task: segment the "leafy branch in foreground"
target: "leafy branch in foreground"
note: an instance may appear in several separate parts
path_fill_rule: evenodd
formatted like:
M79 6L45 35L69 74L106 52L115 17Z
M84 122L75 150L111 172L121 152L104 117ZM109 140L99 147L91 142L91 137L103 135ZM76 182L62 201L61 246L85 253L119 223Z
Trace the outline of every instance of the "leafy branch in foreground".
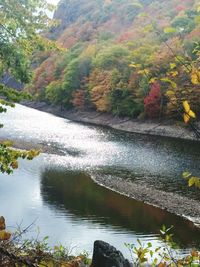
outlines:
M29 151L14 149L13 146L14 145L12 141L1 141L0 144L0 172L10 174L14 171L13 170L18 168L18 161L20 158L23 159L31 160L35 157L39 155L40 151L32 150ZM2 85L0 85L0 94L3 99L0 99L0 113L4 113L7 111L7 107L15 107L14 103L9 101L19 102L23 99L30 99L30 95L25 92L19 92L10 88L8 88ZM0 124L1 129L3 126L3 124Z
M44 266L52 267L61 266L70 267L91 266L91 261L88 257L88 253L84 252L77 257L71 256L71 251L62 245L56 246L52 249L48 244L48 237L44 237L41 241L37 238L32 240L23 240L22 235L28 231L33 225L33 223L23 230L19 228L13 235L6 230L5 218L0 217L0 266L11 266L19 267L17 266L40 267ZM138 245L130 244L126 243L125 245L131 253L133 266L136 267L150 266L159 267L196 267L200 265L200 253L193 249L189 255L182 257L174 250L178 248L176 244L173 240L173 235L171 231L173 227L168 228L163 225L160 231L162 244L154 249L151 241L143 245L139 239L137 241Z
M11 147L12 145L12 143L8 141L7 141L0 143L0 171L3 173L11 174L13 171L13 170L18 168L18 159L22 158L23 159L32 160L32 159L40 154L40 151L33 150L27 151L18 150Z
M146 244L142 244L139 238L137 241L138 245L127 243L124 244L128 249L131 255L132 261L134 267L150 266L159 267L196 267L200 266L200 254L197 250L192 250L190 255L188 255L182 258L178 255L174 249L179 248L173 240L173 235L171 232L173 226L167 228L164 224L160 231L161 236L161 240L164 244L154 249L151 241Z
M43 38L40 34L41 31L48 28L52 24L52 20L47 16L47 11L52 9L52 5L49 5L46 1L40 0L30 0L26 1L24 0L20 1L12 0L5 0L0 2L0 73L8 72L18 80L22 82L26 83L30 81L31 74L30 69L30 64L33 53L37 50L45 49L45 47L50 46L50 41Z
M25 98L30 98L29 94L22 92L18 92L4 86L1 82L2 75L6 73L12 76L19 81L23 83L28 83L31 79L31 61L35 52L38 51L55 48L54 44L50 40L46 40L40 33L52 26L52 20L48 17L47 12L52 10L53 6L48 4L48 2L44 0L22 0L18 1L14 0L5 0L0 2L0 97L1 95L0 104L0 114L7 111L7 106L14 107L13 102L18 102ZM19 158L31 160L40 153L38 151L33 150L29 151L22 151L13 149L11 142L0 142L0 172L10 174L18 167L18 160ZM0 127L4 127L1 124Z

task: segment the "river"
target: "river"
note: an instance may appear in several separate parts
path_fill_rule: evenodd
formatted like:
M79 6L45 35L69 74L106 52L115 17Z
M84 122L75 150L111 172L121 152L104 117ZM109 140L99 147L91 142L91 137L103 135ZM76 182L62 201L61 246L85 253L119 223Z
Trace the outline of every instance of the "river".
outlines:
M0 174L0 214L6 217L9 228L13 229L18 225L25 227L33 222L34 224L27 234L28 238L37 236L39 231L39 237L49 236L50 245L61 243L71 249L74 254L84 250L92 252L93 242L98 239L107 241L118 248L129 258L129 253L123 243L136 243L137 237L144 242L152 242L154 246L160 245L159 230L162 224L169 226L174 225L176 240L180 247L181 253L185 253L194 246L200 249L200 230L190 222L180 217L159 209L128 198L98 185L91 179L91 175L102 175L114 179L116 176L139 183L145 183L167 192L175 192L181 195L200 201L200 194L198 190L188 188L186 183L182 178L182 171L191 170L195 176L200 173L200 144L195 142L126 133L105 128L77 123L43 112L20 105L16 105L15 109L9 108L6 114L1 115L1 121L4 125L0 132L0 139L12 139L18 144L28 145L44 148L45 153L31 161L20 160L20 168L11 175Z

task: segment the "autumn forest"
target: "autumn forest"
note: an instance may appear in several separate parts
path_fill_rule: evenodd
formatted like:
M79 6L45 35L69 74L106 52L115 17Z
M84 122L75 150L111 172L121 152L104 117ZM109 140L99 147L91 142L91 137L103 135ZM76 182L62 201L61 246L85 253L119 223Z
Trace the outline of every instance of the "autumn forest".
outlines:
M45 50L34 55L33 66L35 70L33 82L27 88L37 99L69 109L91 109L119 116L127 116L133 118L180 118L183 100L187 100L196 114L200 113L200 73L199 69L200 57L200 3L196 0L144 0L138 1L129 0L91 1L79 0L71 2L67 1L61 1L54 15L56 23L45 36L52 40L56 40L58 50Z

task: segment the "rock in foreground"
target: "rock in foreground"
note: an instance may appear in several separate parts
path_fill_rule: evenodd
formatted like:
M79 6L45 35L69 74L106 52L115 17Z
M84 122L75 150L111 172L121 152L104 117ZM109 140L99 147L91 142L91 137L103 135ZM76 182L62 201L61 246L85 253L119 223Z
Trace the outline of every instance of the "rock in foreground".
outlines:
M132 266L127 259L126 260L120 251L119 251L114 247L103 241L95 241L94 243L94 247L93 254L92 263L91 267L130 267Z

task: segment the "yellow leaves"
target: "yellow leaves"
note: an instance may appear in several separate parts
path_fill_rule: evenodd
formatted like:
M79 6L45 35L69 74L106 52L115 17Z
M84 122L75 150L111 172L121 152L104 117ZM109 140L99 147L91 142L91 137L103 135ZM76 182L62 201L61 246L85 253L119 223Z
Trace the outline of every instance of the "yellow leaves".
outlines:
M183 107L185 111L191 118L195 119L196 117L195 113L190 109L190 105L189 105L188 101L184 101L183 103Z
M146 68L142 69L142 65L141 64L137 64L133 62L130 64L129 63L129 67L134 68L136 69L138 74L144 75L148 75L150 73L149 69Z
M160 79L162 80L160 81L168 83L173 87L171 88L175 88L173 89L177 88L177 84L175 82L170 79L166 77Z
M189 187L193 186L195 183L195 177L191 177L193 178L189 179L188 183Z
M155 78L152 78L149 80L149 84L152 84L156 82L157 80L157 78L153 77Z
M6 226L5 223L5 219L2 215L0 218L0 241L5 241L10 239L11 235L11 233L5 230Z
M136 68L136 65L133 63L129 64L128 66L132 68Z
M0 230L5 230L6 226L5 225L5 219L2 215L0 218Z
M193 69L191 76L191 80L192 84L196 85L200 85L200 71L196 69Z
M145 75L149 74L149 70L147 69L142 69L144 70L140 70L136 73L144 75L145 73Z
M188 101L184 101L183 103L183 107L186 113L189 113L190 109L190 105L189 105Z
M175 77L179 74L178 71L173 71L169 73L171 74L170 75L173 77Z
M176 63L170 63L169 65L170 69L171 70L167 72L168 75L172 77L176 77L179 73L176 69L175 71L176 65L177 67Z
M171 90L168 90L166 93L167 96L169 97L173 97L175 94L175 92Z
M129 67L135 68L138 69L136 68L140 69L142 65L141 64L137 64L133 62L130 64L129 63Z
M138 74L140 74L144 75L145 73L145 75L149 74L150 71L147 69L142 69L141 70L142 66L141 64L137 64L133 62L130 64L129 63L129 67L134 68L136 69Z
M176 63L170 63L170 69L172 70L176 67Z
M176 33L176 29L172 27L167 27L164 29L164 33L167 34L171 34Z
M190 105L189 105L188 101L184 101L183 104L184 111L185 111L183 115L184 122L187 124L189 122L190 118L194 118L194 119L196 118L196 114L190 109Z
M200 178L195 176L192 176L192 174L188 172L184 172L183 174L183 178L188 181L188 186L190 187L194 186L200 189Z
M183 119L186 125L188 122L189 122L190 118L187 114L186 115L184 112Z
M7 231L3 230L1 231L0 232L0 240L3 241L9 240L11 236L11 233Z

